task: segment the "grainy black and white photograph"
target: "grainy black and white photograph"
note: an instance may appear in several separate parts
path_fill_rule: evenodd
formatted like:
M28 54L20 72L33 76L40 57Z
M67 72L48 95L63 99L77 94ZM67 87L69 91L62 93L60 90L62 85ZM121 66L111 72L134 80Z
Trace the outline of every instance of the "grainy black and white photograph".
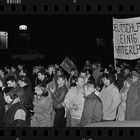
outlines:
M133 127L140 126L140 64L140 16L123 16L101 15L28 15L0 15L0 101L0 127L56 127L60 128L65 127Z

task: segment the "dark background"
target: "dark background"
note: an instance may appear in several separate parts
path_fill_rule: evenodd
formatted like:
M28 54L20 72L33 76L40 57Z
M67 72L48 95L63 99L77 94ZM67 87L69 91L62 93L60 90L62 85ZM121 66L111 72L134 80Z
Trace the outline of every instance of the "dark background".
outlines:
M84 15L73 16L71 15L67 16L49 15L10 15L2 15L0 18L0 31L8 31L9 36L8 45L8 50L0 50L1 56L6 56L5 62L10 62L11 60L9 56L13 54L27 53L23 51L28 48L37 50L39 53L47 55L45 60L38 61L38 63L51 64L49 63L56 64L54 63L60 64L66 56L67 56L77 64L75 65L84 65L85 60L88 59L92 62L97 61L101 61L101 63L106 64L113 63L113 48L111 42L112 38L112 16L102 15ZM20 34L19 25L23 24L27 25L28 29L28 33L30 36L30 41L28 45L26 36ZM105 39L105 45L101 46L97 46L97 38L101 38ZM7 52L10 55L6 55Z

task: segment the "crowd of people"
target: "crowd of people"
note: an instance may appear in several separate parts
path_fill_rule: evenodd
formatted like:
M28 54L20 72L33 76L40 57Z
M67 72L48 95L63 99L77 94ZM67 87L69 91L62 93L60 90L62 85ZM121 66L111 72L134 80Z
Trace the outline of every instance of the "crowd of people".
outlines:
M76 67L70 69L70 73L66 72L61 66L57 65L52 65L46 66L40 65L32 67L32 72L29 72L26 66L21 64L17 65L18 66L13 65L5 66L0 68L0 126L3 127L15 126L16 127L20 126L25 127L83 127L90 124L94 123L98 123L106 121L111 121L140 120L140 71L138 63L135 68L126 63L119 64L116 69L111 65L104 67L98 62L91 64L89 60L87 60L84 67L80 70L77 70Z

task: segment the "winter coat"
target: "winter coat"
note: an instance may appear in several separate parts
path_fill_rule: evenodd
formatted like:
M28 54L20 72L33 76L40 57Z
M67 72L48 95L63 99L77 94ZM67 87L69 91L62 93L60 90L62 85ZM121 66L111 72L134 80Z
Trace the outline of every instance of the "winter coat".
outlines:
M92 123L96 123L101 121L103 116L103 108L102 103L99 97L93 93L89 95L90 96L85 97L85 99L83 111L81 121L81 126L84 126Z
M126 109L125 120L140 120L140 83L138 82L136 82L132 84L128 92L127 96L126 105Z
M45 97L43 96L39 98L37 98L37 95L34 99L33 105L34 103L34 108L33 110L34 114L31 119L31 127L51 127L53 123L52 120L52 101L50 96Z

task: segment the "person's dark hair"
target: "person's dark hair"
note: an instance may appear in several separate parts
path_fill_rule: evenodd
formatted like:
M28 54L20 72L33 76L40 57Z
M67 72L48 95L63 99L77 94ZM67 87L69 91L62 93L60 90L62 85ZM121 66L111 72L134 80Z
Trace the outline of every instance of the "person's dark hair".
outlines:
M61 78L65 80L67 80L67 79L66 75L62 74L64 75L60 75L58 78L60 77Z
M28 83L28 81L27 77L23 76L19 76L17 79L17 81L21 80L19 81L25 81L23 82Z
M92 69L85 69L86 73L88 70L89 74L93 75L91 74L93 73Z
M21 69L24 71L22 72L27 74L28 72L28 70L26 68Z
M38 71L37 76L40 72L43 76L44 75L47 73L43 70L39 70L41 71Z
M4 93L8 96L9 95L11 99L14 99L18 97L16 93L17 92L15 92L13 87L6 87L5 89L4 87L3 93Z
M88 84L93 84L94 86L95 87L96 87L95 80L93 76L90 76L88 79L87 84L90 83Z
M10 70L10 66L8 65L6 66L5 67L5 68Z
M80 72L80 75L82 73L86 73L86 70L82 69Z
M6 73L5 69L1 67L0 66L0 71L4 72L4 75Z
M93 76L91 75L88 79L87 83L91 83L95 85L96 87L95 82L95 80Z
M14 77L16 76L8 76L5 80L6 85L8 81L12 81L15 82L13 81L17 82L16 78Z
M114 84L114 78L112 74L104 73L102 75L102 79L105 78L111 81L110 82L111 84L113 82Z
M16 69L18 68L14 65L11 65L10 68L14 68Z

